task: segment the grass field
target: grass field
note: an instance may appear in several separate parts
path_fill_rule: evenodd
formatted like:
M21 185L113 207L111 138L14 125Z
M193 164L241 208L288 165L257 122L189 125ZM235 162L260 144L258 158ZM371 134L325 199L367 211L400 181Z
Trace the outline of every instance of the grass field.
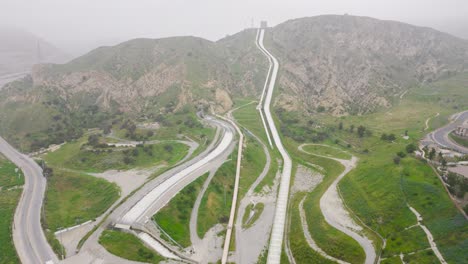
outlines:
M352 116L338 119L324 118L325 123L336 125L341 120L347 127L351 124L362 124L372 130L374 136L362 139L350 137L343 133L337 136L352 144L352 148L360 158L359 165L342 180L339 186L346 203L360 219L390 241L383 253L388 256L397 251L406 252L424 247L421 243L421 235L420 231L406 232L402 230L416 223L416 218L407 207L407 202L422 214L425 224L431 231L438 246L448 263L461 263L468 262L465 251L468 240L468 225L451 201L433 170L425 163L410 157L403 158L398 166L392 162L398 151L404 151L406 144L415 143L428 131L424 131L426 119L440 113L440 118L431 118L430 130L447 122L446 118L452 113L468 108L468 95L461 84L468 82L468 75L411 89L405 99L394 108L365 116ZM431 251L404 256L414 263L433 263L434 258ZM381 133L394 133L398 137L393 143L379 140ZM408 130L409 140L404 140L399 136ZM369 149L369 154L360 154L363 149Z
M118 148L109 148L101 150L91 149L87 149L84 145L88 138L85 136L75 142L67 143L58 150L50 153L45 156L45 160L49 166L60 168L65 168L87 172L102 172L111 169L123 170L138 167L144 167L155 166L159 164L174 164L185 156L188 150L187 146L183 144L174 142L149 145L143 147L129 148L125 150ZM124 161L127 156L128 158L127 162Z
M60 229L72 226L94 219L104 213L119 197L119 189L117 185L108 181L83 174L56 169L55 168L53 176L49 177L45 201L45 213L46 219L45 223L46 227L54 232Z
M320 155L337 158L341 159L350 160L352 156L348 153L336 147L329 146L325 145L321 145L309 144L311 145L306 145L303 147L304 151L317 154Z
M0 155L0 263L20 263L12 240L12 224L15 210L23 189L8 189L16 186L20 186L24 184L24 178L21 172L22 171L16 172L16 166L12 163Z
M449 136L449 138L460 145L467 147L468 147L468 139L466 138L461 137L456 135L452 133L450 133Z
M164 231L173 239L184 248L191 245L190 236L190 218L194 203L206 179L208 174L205 174L194 181L187 186L180 192L164 207L156 214L153 218Z
M9 161L0 154L0 185L2 189L7 189L11 187L22 185L24 184L24 177L22 171L16 167L16 165Z
M267 147L271 157L271 163L269 172L261 183L257 187L254 191L258 193L266 186L272 187L278 168L278 164L277 160L279 156L278 152L270 148L267 138L258 110L256 110L256 103L250 104L240 108L234 112L233 115L238 123L256 135ZM260 154L260 150L263 153L261 146L256 144L256 151L259 155L250 157L249 152L255 155L254 151L249 148L245 149L244 159L248 162L251 160L255 160L254 164L259 164L254 166L260 166L260 161L264 159L264 154ZM242 180L242 175L250 175L247 170L243 168L241 172L241 186L249 184ZM250 139L252 137L248 131L244 131L245 136ZM264 162L261 168L256 167L256 171L260 173L264 166ZM247 103L251 100L245 100L240 103Z
M246 133L245 137L246 141L246 146L243 150L242 156L243 156L241 165L242 163L240 174L239 193L239 197L243 197L250 187L261 173L263 171L266 161L266 157L261 144L250 135Z
M309 162L320 166L325 169L323 181L311 193L307 194L304 204L304 208L310 233L312 237L320 248L322 248L327 254L351 263L364 263L365 255L363 250L355 240L341 232L330 226L325 220L320 209L319 200L334 180L341 172L344 168L341 164L333 160L305 154L296 150L289 153L294 157L296 162L301 163ZM295 243L291 243L291 250L299 255L306 255L310 253L301 251L307 249ZM291 226L301 226L300 219L295 218L290 222ZM287 140L290 151L294 149L291 142ZM302 250L293 247L298 245ZM298 210L297 207L290 210Z
M300 217L299 206L300 200L307 194L303 193L296 193L290 201L290 211L289 209L290 217L290 223L294 223L289 226L289 238L290 248L292 252L294 258L298 264L301 263L307 264L309 263L330 264L335 262L326 259L310 248L308 244L304 235Z
M197 229L199 237L203 238L206 233L210 228L219 223L224 224L228 222L233 193L237 156L237 148L235 148L229 158L217 171L203 197L199 209Z
M246 229L247 228L251 227L258 219L262 213L264 209L264 204L262 203L258 203L254 205L256 206L252 205L254 204L250 204L245 208L245 212L243 216L242 223L242 228ZM250 219L250 214L253 210L253 215Z
M165 259L154 251L146 247L137 237L132 234L117 231L109 230L104 230L99 239L99 243L108 251L113 254L122 258L135 261L150 263L159 263Z

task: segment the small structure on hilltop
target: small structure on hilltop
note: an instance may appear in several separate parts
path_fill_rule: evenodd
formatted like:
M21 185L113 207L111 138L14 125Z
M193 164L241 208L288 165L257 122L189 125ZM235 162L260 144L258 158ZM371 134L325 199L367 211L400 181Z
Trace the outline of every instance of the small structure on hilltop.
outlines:
M267 27L267 21L261 21L260 26L262 29L268 28Z
M468 138L468 121L465 121L462 125L458 126L454 131L454 132L457 136L464 137Z

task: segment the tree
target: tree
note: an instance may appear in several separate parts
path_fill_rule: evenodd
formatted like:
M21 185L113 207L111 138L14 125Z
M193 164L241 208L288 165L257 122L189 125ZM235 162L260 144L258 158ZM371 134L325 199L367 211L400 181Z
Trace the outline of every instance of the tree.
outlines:
M338 126L338 129L341 130L343 129L343 122L340 122Z
M354 131L355 126L353 125L351 125L349 130L352 134Z
M136 157L137 156L139 155L139 151L138 148L135 148L134 150L133 148L132 155Z
M401 158L403 158L407 155L403 152L401 151L397 153L397 157L398 156Z
M49 167L45 166L43 170L43 173L44 177L48 178L49 177L53 176L53 169Z
M437 151L433 148L431 148L431 152L430 150L428 158L431 160L433 160L435 156L436 152Z
M123 162L128 165L129 163L130 165L133 161L133 159L131 157L127 156L126 155L123 159Z
M445 158L442 158L441 160L441 164L444 169L447 165L447 162Z
M395 134L391 133L393 134L389 134L387 138L388 141L392 141L396 140L396 138Z
M364 136L366 129L364 126L360 125L357 130L358 136L362 138Z
M95 146L99 144L99 135L97 134L93 134L88 137L88 145L93 146Z
M407 145L406 148L406 152L408 153L412 153L418 148L414 145L416 144L411 143Z
M400 164L401 158L399 156L395 156L393 159L393 160L396 165Z
M387 140L388 139L388 135L385 133L382 134L380 139L383 140Z
M172 153L173 149L173 146L171 145L165 145L164 148L167 152Z

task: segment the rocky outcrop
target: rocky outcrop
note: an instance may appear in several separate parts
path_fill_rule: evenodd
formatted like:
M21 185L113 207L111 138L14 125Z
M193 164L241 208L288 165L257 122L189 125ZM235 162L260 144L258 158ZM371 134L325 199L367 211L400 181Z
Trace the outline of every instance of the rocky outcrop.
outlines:
M434 30L392 21L385 21L364 17L329 15L291 20L270 29L266 35L268 44L274 48L273 52L279 57L282 68L279 82L286 92L297 98L309 110L315 110L320 107L336 115L369 113L380 107L390 107L395 97L414 85L431 82L468 69L468 42Z

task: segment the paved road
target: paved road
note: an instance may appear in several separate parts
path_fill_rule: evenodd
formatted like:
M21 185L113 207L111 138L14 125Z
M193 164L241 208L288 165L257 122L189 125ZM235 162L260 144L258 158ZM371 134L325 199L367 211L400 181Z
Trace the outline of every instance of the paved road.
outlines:
M12 82L25 76L30 73L27 71L23 72L21 72L8 74L2 75L0 77L0 90L8 83Z
M448 134L465 121L468 120L468 111L464 111L464 112L459 113L455 120L449 124L443 127L438 129L430 134L431 139L436 143L443 147L455 150L462 153L467 154L468 154L468 148L458 145L448 138Z
M14 243L22 264L30 264L44 263L47 261L59 262L57 258L47 241L40 223L41 208L46 186L46 180L42 175L42 169L29 157L20 153L7 143L4 139L0 137L0 150L5 156L19 167L23 171L25 178L25 183L22 195L14 216L13 237Z
M265 115L273 140L281 155L283 160L283 169L281 177L279 191L276 205L275 214L271 236L267 260L267 263L272 264L280 263L286 218L290 182L292 166L292 161L289 155L283 145L279 134L277 130L270 110L272 97L277 77L279 66L277 59L264 47L263 42L265 30L261 28L258 43L260 48L267 56L270 62L270 66L273 61L273 68L271 77L265 99L264 108Z

